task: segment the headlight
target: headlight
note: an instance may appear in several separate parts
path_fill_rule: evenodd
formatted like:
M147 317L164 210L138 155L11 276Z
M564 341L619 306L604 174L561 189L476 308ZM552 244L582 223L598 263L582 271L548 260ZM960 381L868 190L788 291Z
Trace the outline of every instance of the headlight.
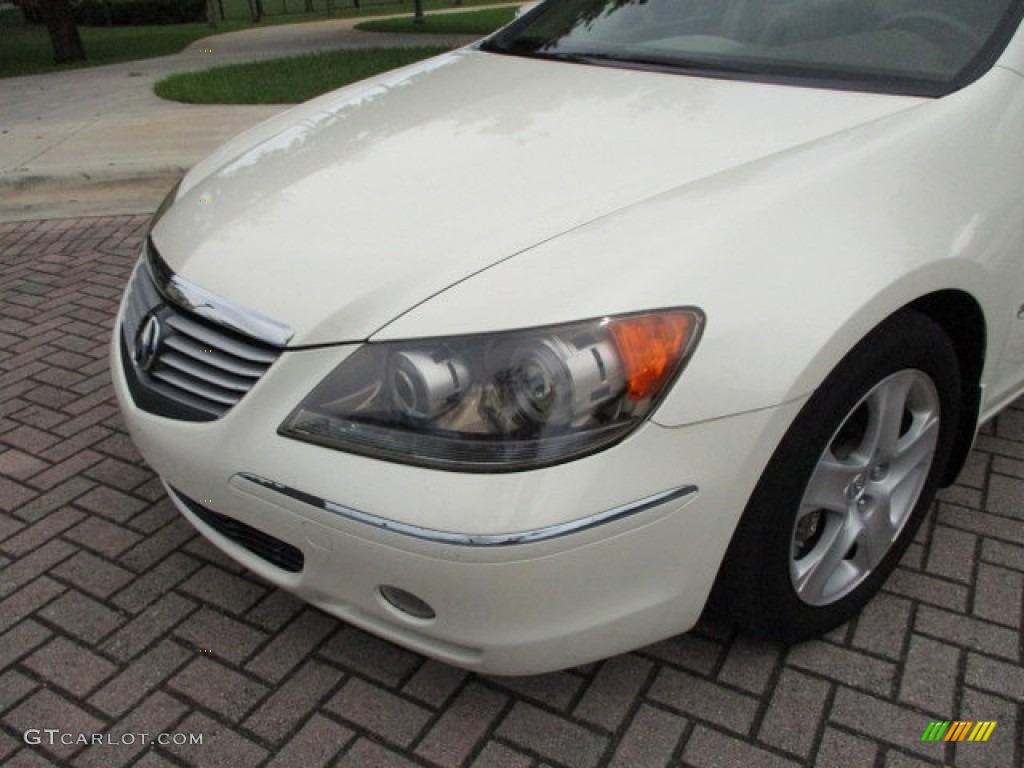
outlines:
M366 344L328 375L279 427L282 435L337 449L394 461L456 471L508 471L532 468L570 460L603 449L623 438L650 413L691 354L703 324L703 315L696 309L681 309L587 321L570 325L497 334Z

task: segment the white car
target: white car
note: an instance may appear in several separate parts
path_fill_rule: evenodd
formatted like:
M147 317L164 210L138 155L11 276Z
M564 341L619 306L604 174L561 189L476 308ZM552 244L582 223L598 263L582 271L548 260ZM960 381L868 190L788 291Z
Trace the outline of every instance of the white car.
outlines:
M979 426L1024 391L1024 39L1021 0L549 0L482 43L314 99L238 137L192 169L158 213L123 302L112 352L114 385L131 434L185 518L250 571L343 620L436 659L488 673L530 674L599 659L688 631L709 604L746 631L793 643L853 618L893 570L941 486L955 479Z

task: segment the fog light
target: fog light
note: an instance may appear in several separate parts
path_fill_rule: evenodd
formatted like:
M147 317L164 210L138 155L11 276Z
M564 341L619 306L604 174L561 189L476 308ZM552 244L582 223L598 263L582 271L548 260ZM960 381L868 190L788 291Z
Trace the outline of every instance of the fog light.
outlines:
M392 606L401 612L419 620L427 620L435 618L436 614L432 607L421 599L407 591L393 586L380 586L379 591L383 598Z

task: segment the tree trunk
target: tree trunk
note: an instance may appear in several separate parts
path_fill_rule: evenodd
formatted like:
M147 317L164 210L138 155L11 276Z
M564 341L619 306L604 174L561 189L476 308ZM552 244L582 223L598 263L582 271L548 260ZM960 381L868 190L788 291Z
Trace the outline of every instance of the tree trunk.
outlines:
M206 0L206 10L207 26L211 29L217 29L217 8L215 0Z
M424 18L423 5L422 0L415 0L414 5L414 23L419 24L424 23Z
M54 60L55 64L61 64L85 60L86 56L73 14L68 0L39 0L39 6L50 37L54 53Z

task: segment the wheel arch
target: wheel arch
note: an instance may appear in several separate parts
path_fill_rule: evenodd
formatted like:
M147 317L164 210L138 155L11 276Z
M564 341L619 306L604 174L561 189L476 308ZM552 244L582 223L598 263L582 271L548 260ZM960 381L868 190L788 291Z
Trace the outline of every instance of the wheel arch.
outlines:
M927 316L941 327L951 341L960 364L961 386L961 399L957 432L949 459L940 483L946 487L955 481L966 461L975 438L981 401L981 378L984 367L987 341L987 326L981 306L973 296L960 290L942 290L924 296L910 303L906 308Z

